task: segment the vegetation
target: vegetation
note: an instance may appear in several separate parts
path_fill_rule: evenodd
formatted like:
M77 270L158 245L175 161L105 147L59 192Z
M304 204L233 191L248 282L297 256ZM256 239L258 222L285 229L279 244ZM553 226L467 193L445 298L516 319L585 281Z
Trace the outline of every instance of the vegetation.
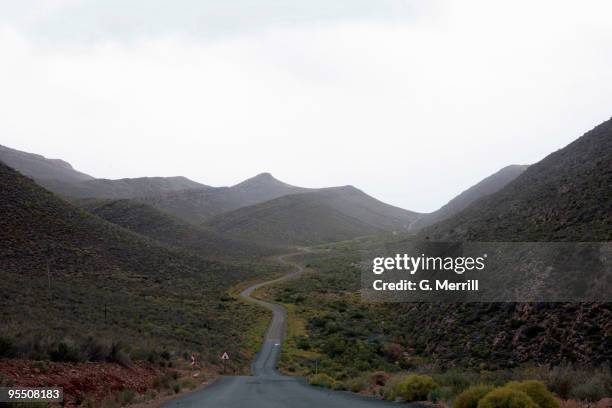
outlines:
M500 191L478 201L450 219L424 230L421 236L439 240L472 241L612 241L612 173L609 166L612 161L612 119L598 126L564 148L553 153L541 161L529 167L526 171Z
M465 390L459 394L456 398L453 403L453 408L477 408L480 400L491 391L495 388L491 385L479 384L470 387Z
M538 408L537 404L525 393L511 388L503 387L493 390L484 396L478 403L478 408Z
M192 251L209 259L224 259L231 260L258 259L281 251L281 249L268 247L228 238L206 228L193 225L178 219L151 206L134 200L83 199L75 202L80 206L95 215L119 226L166 244Z
M559 408L559 404L554 398L553 394L548 390L543 382L534 380L520 381L515 381L509 382L506 387L523 392L529 396L538 406L540 408Z
M347 186L319 190L297 194L288 195L256 205L245 207L219 215L205 224L218 232L242 239L273 244L310 245L343 240L360 236L391 231L398 228L404 230L416 218L417 214L381 202L353 187Z
M0 312L3 323L1 349L4 356L21 356L35 359L78 360L90 357L86 347L89 337L100 339L105 344L124 344L123 352L131 358L148 358L168 351L175 354L197 352L203 364L217 364L219 353L228 349L232 356L230 369L246 368L255 351L248 347L247 332L269 316L254 305L246 305L226 294L230 286L253 277L275 273L278 269L263 265L230 264L211 261L184 250L169 247L104 221L59 199L4 165L0 165L0 183L4 192L0 197L0 239L3 244L0 249L0 266L2 273L0 284ZM240 313L241 319L233 318Z

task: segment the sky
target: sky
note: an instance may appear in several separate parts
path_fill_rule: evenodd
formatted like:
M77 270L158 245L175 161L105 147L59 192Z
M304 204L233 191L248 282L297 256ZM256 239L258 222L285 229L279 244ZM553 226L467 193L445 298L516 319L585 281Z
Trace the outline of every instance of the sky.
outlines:
M0 0L0 144L70 162L76 169L100 178L182 175L211 186L231 185L265 171L288 183L312 188L351 184L383 201L416 211L433 211L473 184L509 164L533 164L612 116L612 3L608 0L565 1L415 0L184 0Z

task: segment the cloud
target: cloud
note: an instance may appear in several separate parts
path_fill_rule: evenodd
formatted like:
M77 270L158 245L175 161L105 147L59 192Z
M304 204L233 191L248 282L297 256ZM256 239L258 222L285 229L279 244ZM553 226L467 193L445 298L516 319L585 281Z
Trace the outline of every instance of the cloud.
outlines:
M99 177L129 177L147 175L185 175L210 185L232 184L261 171L268 171L289 182L310 186L353 184L381 199L411 209L425 211L435 209L466 188L507 164L535 162L610 116L612 105L612 29L604 18L612 11L607 2L525 2L447 1L422 9L410 8L417 17L401 21L387 16L315 19L297 24L276 24L273 19L250 30L203 38L172 25L168 29L126 38L100 34L95 41L41 41L22 23L4 24L0 31L0 45L5 63L0 66L0 110L5 113L0 125L4 145L66 159L78 168ZM58 20L70 4L40 14L42 21ZM78 3L92 15L99 9Z

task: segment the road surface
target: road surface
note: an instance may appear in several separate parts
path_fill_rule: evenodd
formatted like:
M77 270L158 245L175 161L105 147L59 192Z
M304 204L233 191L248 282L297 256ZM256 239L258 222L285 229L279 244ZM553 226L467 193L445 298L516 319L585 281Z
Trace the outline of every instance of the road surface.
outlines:
M304 379L282 375L276 371L276 363L279 356L282 343L286 333L287 317L286 309L280 305L267 302L251 297L252 292L260 287L294 277L303 272L303 267L294 264L295 269L290 273L278 279L257 284L249 287L241 292L240 296L273 311L273 316L261 349L252 364L252 376L225 376L210 386L165 404L164 408L295 408L353 408L398 407L398 405L345 392L333 391L308 385ZM288 264L285 258L291 255L278 256L279 262Z

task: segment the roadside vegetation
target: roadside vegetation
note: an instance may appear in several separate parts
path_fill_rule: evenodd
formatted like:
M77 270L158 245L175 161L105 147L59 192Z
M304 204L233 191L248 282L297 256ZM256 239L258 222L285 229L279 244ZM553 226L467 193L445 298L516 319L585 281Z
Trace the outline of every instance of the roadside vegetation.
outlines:
M588 314L588 305L563 305L556 310L545 305L529 309L517 304L453 304L433 304L363 303L359 294L361 251L380 244L380 238L365 238L317 248L312 252L292 258L308 267L306 273L299 278L261 289L259 296L286 305L288 312L288 331L278 368L286 374L307 377L312 385L354 392L388 400L425 401L461 408L475 408L523 406L526 400L521 393L525 393L541 408L554 408L568 400L594 403L612 395L612 375L606 364L606 351L600 348L602 336L596 319L591 319L591 329L579 334L582 350L588 348L588 360L581 360L574 349L568 347L555 354L554 349L541 350L542 344L547 344L548 328L534 329L534 322L553 318L559 329L563 329L565 316L557 317L565 310L570 316L578 306ZM555 397L549 407L537 396L529 396L530 386ZM515 340L509 344L499 341L499 332ZM480 399L494 390L494 394L480 405ZM461 403L469 397L473 400L470 404ZM534 351L534 343L540 346L539 352ZM536 383L521 383L530 380L540 381ZM555 341L566 341L570 339L555 338ZM580 323L572 322L575 330Z

